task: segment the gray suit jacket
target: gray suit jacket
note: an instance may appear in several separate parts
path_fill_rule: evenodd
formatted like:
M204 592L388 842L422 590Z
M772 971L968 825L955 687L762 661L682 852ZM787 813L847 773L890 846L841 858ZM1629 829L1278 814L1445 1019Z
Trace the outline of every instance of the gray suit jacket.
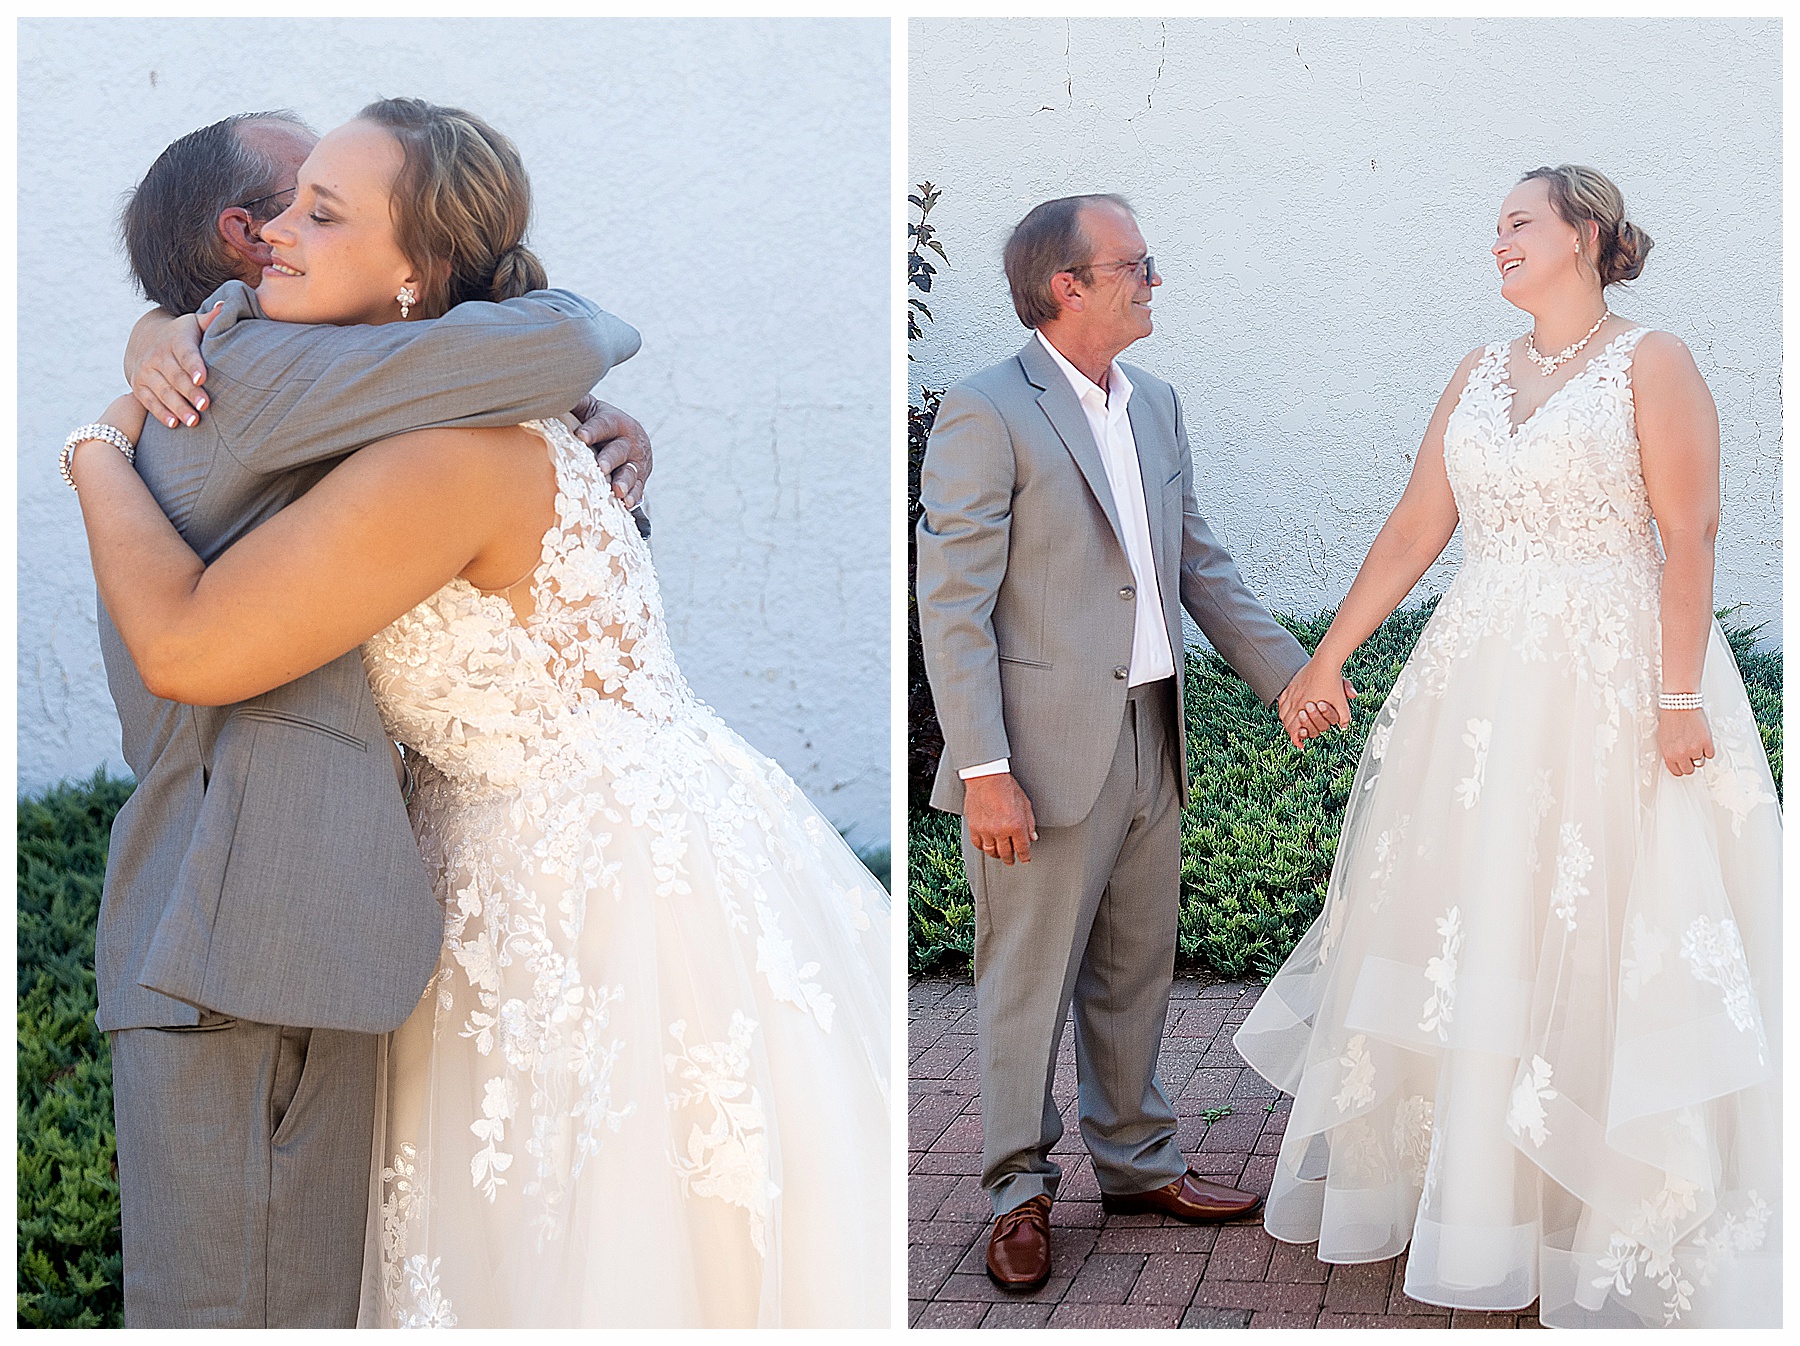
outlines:
M192 708L150 695L104 608L100 611L102 652L136 789L114 823L97 938L98 1024L104 1030L197 1023L199 1007L260 1022L379 1032L397 1027L414 1007L437 962L443 921L414 839L358 650L281 687L233 706ZM203 341L211 403L196 429L171 430L151 420L138 447L137 469L184 538L207 561L304 492L348 452L399 432L433 426L496 426L565 413L611 368L639 348L636 330L577 296L548 289L503 304L469 303L432 322L337 328L265 321L252 291L235 280L217 292L227 305Z
M922 469L916 591L925 661L946 745L932 796L935 807L960 813L964 792L959 769L1006 757L1041 826L1072 826L1091 811L1112 761L1127 690L1137 595L1099 449L1069 381L1034 336L1016 356L981 371L947 391L937 414ZM1138 454L1165 623L1175 647L1178 689L1182 676L1180 607L1186 607L1208 639L1265 702L1273 700L1308 656L1244 584L1231 558L1198 512L1189 444L1178 399L1170 386L1132 364L1124 367L1134 388L1127 412ZM1181 785L1184 803L1188 787L1183 723Z

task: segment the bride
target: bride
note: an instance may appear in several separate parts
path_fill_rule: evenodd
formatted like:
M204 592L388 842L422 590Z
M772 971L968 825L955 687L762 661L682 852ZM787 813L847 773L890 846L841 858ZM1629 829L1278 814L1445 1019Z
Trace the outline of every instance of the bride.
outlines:
M81 443L71 459L101 595L149 686L174 699L225 705L277 686L360 645L384 722L418 768L409 812L445 915L444 953L419 1007L391 1040L378 1119L363 1314L364 1325L879 1325L888 1321L888 897L778 766L750 748L695 697L673 661L648 548L588 449L559 421L495 431L425 430L378 443L344 461L300 499L205 567L165 519L123 455L101 440ZM298 199L262 231L276 258L258 294L269 317L296 322L386 322L441 313L465 297L541 287L543 271L522 244L530 192L505 141L469 114L401 98L379 102L321 140L301 170ZM135 441L144 412L127 396L104 419Z
M1324 907L1235 1038L1245 1060L1295 1099L1267 1202L1266 1231L1335 1263L1386 1260L1409 1247L1404 1289L1414 1300L1469 1309L1518 1310L1538 1299L1543 1323L1568 1326L1773 1325L1780 1323L1779 809L1739 671L1712 617L1713 545L1719 510L1719 425L1713 401L1685 345L1609 312L1605 288L1640 274L1651 239L1626 219L1619 190L1594 169L1566 166L1530 172L1503 201L1494 248L1502 295L1534 320L1530 334L1469 353L1438 402L1409 482L1311 661L1281 698L1282 719L1296 743L1350 717L1339 676L1346 658L1403 599L1462 522L1465 560L1373 724L1353 786Z

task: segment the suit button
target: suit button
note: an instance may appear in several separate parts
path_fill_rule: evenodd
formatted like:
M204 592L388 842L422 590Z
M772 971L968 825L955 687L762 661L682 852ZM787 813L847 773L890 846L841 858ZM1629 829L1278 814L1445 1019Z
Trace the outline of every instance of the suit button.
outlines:
M1122 599L1129 600L1133 598L1135 594L1135 587L1127 585L1119 590L1119 595Z
M1128 667L1124 666L1119 666L1114 669L1114 677L1119 680L1124 680L1128 677L1129 671Z

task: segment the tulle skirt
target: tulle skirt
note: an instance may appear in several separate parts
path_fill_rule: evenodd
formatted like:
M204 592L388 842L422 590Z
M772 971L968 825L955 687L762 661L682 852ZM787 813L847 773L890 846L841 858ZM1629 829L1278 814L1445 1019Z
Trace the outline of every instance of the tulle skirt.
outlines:
M391 1038L378 1131L363 1314L364 1325L561 1326L883 1326L889 1318L889 903L885 892L787 777L704 710L661 728L630 773L578 772L507 794L468 792L427 769L412 808L446 911L446 952L418 1010Z
M1267 1232L1337 1263L1389 1259L1410 1245L1404 1291L1416 1300L1471 1309L1521 1309L1536 1299L1549 1326L1776 1325L1780 1322L1779 811L1766 759L1731 650L1713 627L1701 686L1719 754L1701 773L1675 778L1656 754L1656 611L1649 601L1606 616L1613 634L1596 640L1594 626L1493 615L1494 594L1466 573L1443 601L1378 717L1354 781L1324 911L1282 967L1235 1039L1244 1059L1295 1099L1265 1212Z

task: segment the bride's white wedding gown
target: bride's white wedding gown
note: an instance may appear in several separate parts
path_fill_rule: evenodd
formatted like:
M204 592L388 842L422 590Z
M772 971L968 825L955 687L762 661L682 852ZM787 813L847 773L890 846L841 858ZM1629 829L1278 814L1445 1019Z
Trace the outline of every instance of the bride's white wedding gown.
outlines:
M750 748L694 696L673 662L647 546L585 448L560 423L542 422L559 489L524 622L507 600L456 580L367 642L363 656L388 731L424 760L411 811L446 919L443 959L417 1010L391 1040L378 1131L363 1315L365 1325L885 1325L889 1311L889 898L778 766Z
M1448 420L1443 451L1463 530L1465 560L1376 719L1354 781L1324 910L1273 980L1235 1039L1246 1061L1295 1099L1267 1203L1266 1230L1336 1263L1390 1259L1410 1244L1404 1290L1423 1302L1501 1311L1533 1302L1547 1325L1777 1325L1780 1321L1780 820L1773 783L1739 673L1715 624L1701 686L1718 753L1700 773L1677 779L1657 753L1661 558L1640 467L1629 375L1640 329L1619 336L1515 429L1504 342L1486 348Z

